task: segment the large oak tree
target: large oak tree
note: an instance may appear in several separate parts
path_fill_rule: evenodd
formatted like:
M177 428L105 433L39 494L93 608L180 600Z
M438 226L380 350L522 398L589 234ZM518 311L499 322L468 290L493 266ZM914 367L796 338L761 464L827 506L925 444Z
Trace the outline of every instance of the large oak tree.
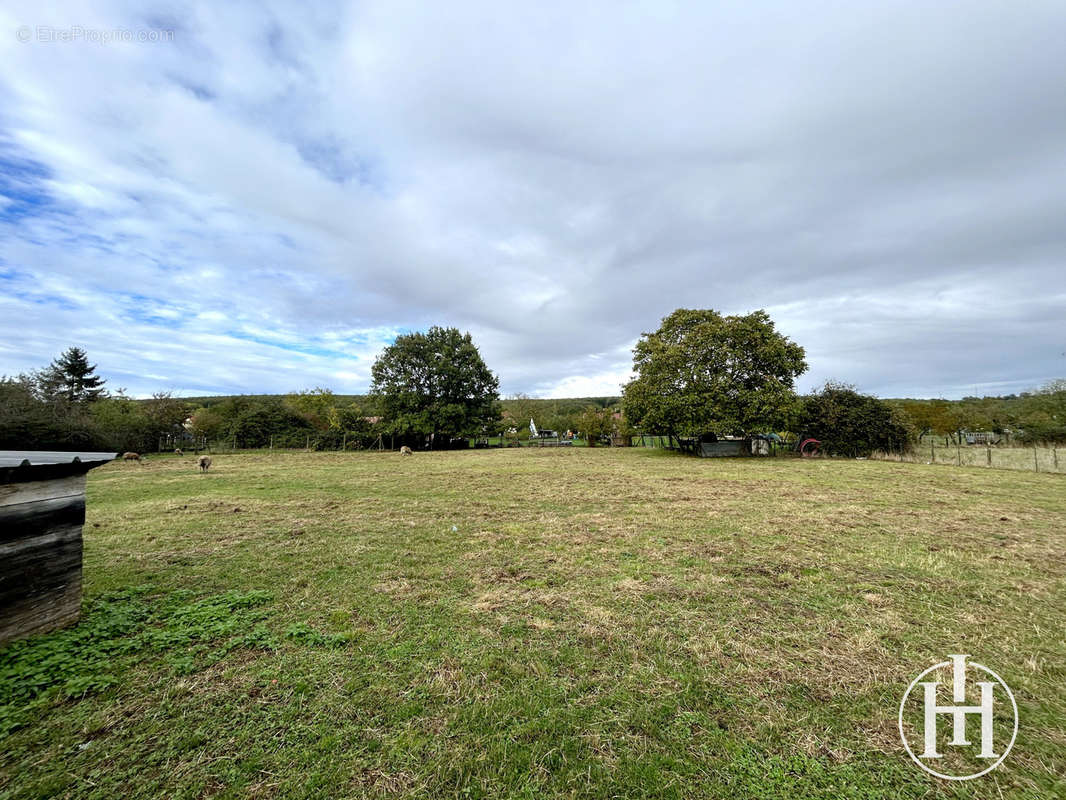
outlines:
M419 332L398 336L394 343L385 349L373 366L371 392L377 399L385 422L398 434L431 434L435 437L474 436L488 429L495 430L500 417L498 379L486 366L469 333L461 334L458 329L435 327L424 333Z
M680 435L696 435L709 432L726 435L786 429L796 406L793 381L807 369L804 349L777 331L767 312L759 310L745 316L724 316L715 311L679 309L664 319L658 331L643 334L634 350L634 371L638 376L625 386L623 403L627 419L636 427L647 432Z

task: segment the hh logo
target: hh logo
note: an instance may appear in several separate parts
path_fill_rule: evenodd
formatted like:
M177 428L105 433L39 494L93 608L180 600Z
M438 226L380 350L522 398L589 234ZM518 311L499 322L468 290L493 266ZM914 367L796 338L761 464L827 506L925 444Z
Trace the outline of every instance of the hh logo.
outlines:
M968 654L952 654L949 661L940 662L922 672L908 687L899 708L899 731L908 754L923 769L936 776L951 780L967 780L986 774L1000 764L1013 746L1018 727L1018 712L1014 697L1006 683L993 671L975 662L967 662ZM904 725L904 713L913 692L920 704L921 736L912 733L909 737ZM959 755L964 763L975 762L973 769L960 768L957 774L948 774L937 769L947 754L946 748L953 748L951 755ZM949 667L951 671L951 703L942 703L940 697L948 692L940 680L922 680L932 672L944 673ZM1014 716L1008 741L1005 720L997 721L994 715L997 702L1005 704L1007 700ZM950 730L950 740L938 746L938 730ZM968 669L978 679L967 682ZM973 732L979 725L979 737L973 739ZM920 693L915 691L918 686L923 687ZM967 728L971 719L976 723ZM997 740L1002 747L997 752ZM918 746L912 747L913 739Z

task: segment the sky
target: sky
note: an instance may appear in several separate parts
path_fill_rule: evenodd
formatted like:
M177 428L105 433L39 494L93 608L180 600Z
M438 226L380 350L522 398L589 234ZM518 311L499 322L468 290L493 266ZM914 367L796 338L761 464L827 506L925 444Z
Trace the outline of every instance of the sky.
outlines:
M615 395L630 374L632 345L676 308L712 308L731 315L765 308L782 332L805 348L810 368L797 385L805 391L833 378L884 397L955 397L1020 392L1066 374L1066 52L1066 3L1055 2L634 2L367 2L352 3L89 3L5 2L0 9L0 375L43 367L71 344L85 348L112 389L185 395L286 392L320 386L345 394L366 391L374 358L399 334L442 324L470 332L505 393L544 397Z

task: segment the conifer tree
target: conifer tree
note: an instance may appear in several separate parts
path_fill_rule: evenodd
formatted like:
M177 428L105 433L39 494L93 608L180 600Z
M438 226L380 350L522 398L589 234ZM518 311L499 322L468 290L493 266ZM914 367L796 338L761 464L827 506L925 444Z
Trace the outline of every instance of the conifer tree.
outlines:
M103 387L104 380L95 374L97 365L89 363L86 352L79 348L70 347L37 376L39 389L42 395L47 399L62 399L73 404L89 403L106 396L106 391Z

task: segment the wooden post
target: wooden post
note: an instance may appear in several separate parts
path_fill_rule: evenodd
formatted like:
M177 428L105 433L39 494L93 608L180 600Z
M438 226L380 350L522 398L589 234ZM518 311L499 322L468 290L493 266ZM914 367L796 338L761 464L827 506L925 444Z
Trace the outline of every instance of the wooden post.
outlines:
M342 451L346 451L346 446L347 432L345 431L343 435L342 442Z
M1037 447L1033 446L1034 460L1034 468L1035 472L1039 472L1038 457L1038 452Z
M305 447L305 451L309 451L310 438L309 435L306 438Z
M1053 446L1053 461L1054 471L1058 471L1057 447Z
M986 446L987 452L987 467L991 467L992 464L991 447L992 446L988 445Z
M272 451L274 447L274 435L271 435L270 440L269 449Z
M931 463L935 463L935 438L931 440Z

